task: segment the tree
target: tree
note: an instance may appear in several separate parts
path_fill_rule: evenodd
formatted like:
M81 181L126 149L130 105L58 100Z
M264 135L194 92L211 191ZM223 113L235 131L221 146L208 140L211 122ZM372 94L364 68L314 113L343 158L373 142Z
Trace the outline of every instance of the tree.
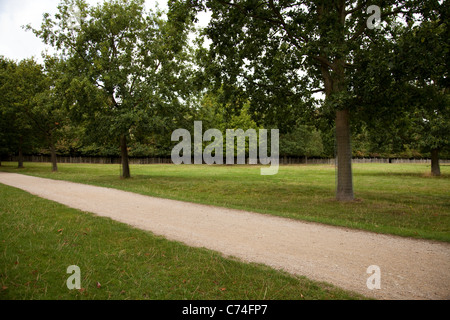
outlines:
M203 131L206 131L210 129L218 129L221 133L223 137L226 137L227 130L237 130L241 129L246 133L248 129L253 130L258 134L258 130L263 128L256 124L249 112L249 104L244 102L242 108L237 109L231 104L225 102L223 89L216 91L212 90L204 94L200 104L200 108L193 113L194 118L202 121ZM249 137L245 137L245 146L240 145L232 141L233 145L223 144L223 154L227 155L227 148L231 150L233 147L235 156L242 153L249 157ZM209 142L204 142L203 147L209 145Z
M307 164L308 157L317 156L321 156L324 151L321 134L318 130L313 127L305 125L298 125L291 132L280 137L280 155L291 156L304 156Z
M419 138L422 143L421 146L431 153L431 174L435 176L441 176L439 160L439 153L450 146L450 103L448 95L446 97L442 97L441 103L433 110L425 110L421 108L416 111L417 117L415 122L418 126L414 127L419 130L418 134ZM441 109L441 105L446 107Z
M0 107L2 118L1 124L2 138L5 142L5 151L17 151L18 157L18 167L23 169L24 165L23 154L27 151L31 151L38 141L36 134L36 128L30 113L35 103L36 96L45 89L45 82L41 66L31 59L26 59L18 63L10 60L2 59L0 74L0 92L3 100L0 103Z
M32 59L26 59L18 63L10 61L3 64L9 66L0 70L2 82L1 90L3 99L2 114L2 131L1 136L5 143L6 148L18 148L19 168L23 167L23 152L24 148L29 151L44 145L50 149L52 162L52 171L57 171L56 154L55 145L62 127L66 121L66 116L61 104L61 98L58 94L56 85L59 78L57 70L58 63L56 59L47 57L45 68Z
M391 141L393 149L398 152L404 145L410 145L431 153L432 162L431 169L433 175L439 175L439 152L450 145L449 139L450 131L448 66L450 47L448 40L450 36L448 26L449 6L436 5L423 13L423 21L419 24L411 20L391 26L395 36L389 39L383 38L376 38L377 45L373 43L367 43L367 51L359 51L355 59L361 70L353 79L354 103L360 107L356 112L356 116L366 124L372 142L380 141L384 143ZM374 110L370 114L363 109L370 109ZM389 108L384 107L388 102Z
M413 98L410 103L413 108L415 131L421 137L422 147L431 152L431 175L440 176L439 151L450 146L450 83L449 79L450 45L449 41L450 33L448 23L450 12L449 6L439 8L437 15L431 17L430 21L426 21L419 25L406 30L402 35L399 45L399 58L404 63L402 71L403 76L410 86L409 90Z
M351 84L351 79L359 70L352 61L358 51L365 50L364 43L375 35L386 37L390 33L390 29L369 28L372 17L367 11L370 5L379 5L383 10L379 17L389 24L391 20L401 15L406 15L410 19L415 20L413 13L419 13L422 8L435 1L371 1L319 0L315 1L273 0L266 1L252 0L231 1L225 0L185 0L196 12L208 8L212 13L212 19L205 32L212 41L211 52L213 71L222 82L238 84L250 96L253 107L275 117L282 115L285 119L290 115L299 116L298 110L307 110L312 106L310 97L314 92L323 91L326 96L325 102L321 107L322 113L333 117L336 131L338 166L336 198L341 201L354 200L351 159L352 155L350 136L350 118L356 107L350 104L353 96Z
M155 130L167 127L177 119L189 105L193 91L192 78L194 73L191 69L191 55L188 49L188 29L185 24L169 23L163 19L161 12L144 13L144 0L113 0L91 7L83 0L64 0L58 7L59 11L53 19L46 13L40 30L29 28L46 43L56 48L67 64L65 73L67 89L66 94L66 106L80 123L84 125L89 135L98 139L110 140L113 136L120 146L122 162L122 179L131 177L128 159L128 142L136 132Z
M11 112L7 112L11 109L7 100L10 96L6 93L10 90L7 90L9 72L11 69L10 65L14 63L0 55L0 96L2 96L0 103L0 166L2 156L7 154L11 151L12 147L11 142L11 136L13 132L11 129L13 123L12 118L13 114Z
M45 67L35 66L42 69L41 80L43 83L41 91L36 93L33 103L25 112L32 122L36 132L42 141L49 148L51 156L52 172L58 172L56 146L57 141L62 137L64 130L64 126L68 124L68 118L66 110L63 107L64 96L60 82L63 77L62 73L64 70L64 62L57 58L48 56L45 59Z

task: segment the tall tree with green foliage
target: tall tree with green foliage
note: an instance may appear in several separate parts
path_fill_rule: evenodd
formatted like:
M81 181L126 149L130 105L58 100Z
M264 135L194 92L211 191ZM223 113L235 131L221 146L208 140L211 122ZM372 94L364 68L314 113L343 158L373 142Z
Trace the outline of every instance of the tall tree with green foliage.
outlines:
M16 63L0 55L0 95L2 98L0 101L0 166L1 164L1 157L8 154L15 149L12 141L15 140L13 137L15 135L14 130L14 113L12 109L11 103L12 103L11 99L10 78L10 73L15 65Z
M47 85L45 77L41 66L32 59L27 59L23 60L18 63L12 60L2 59L0 74L0 93L3 99L0 103L2 140L5 140L6 148L10 151L16 151L18 158L18 167L23 169L24 163L23 157L25 151L31 151L39 142L38 134L39 130L33 116L33 110L36 106L37 100L37 96L45 90Z
M423 147L431 153L431 175L440 176L439 155L440 151L450 146L450 82L449 78L450 62L450 31L448 23L450 16L450 8L442 6L436 15L432 16L430 20L406 30L400 40L398 51L399 60L403 62L402 74L409 85L412 98L410 103L413 108L414 129L419 136Z
M45 59L45 65L42 67L43 85L42 91L37 93L34 99L34 103L26 113L32 122L36 133L42 142L49 148L51 157L52 171L57 173L58 169L57 162L56 145L59 139L63 137L64 133L64 127L69 124L68 114L64 106L64 93L60 83L64 78L63 74L65 67L64 62L55 57L46 56Z
M390 28L378 28L373 19L379 18L388 26L394 19L403 16L415 21L415 13L420 13L425 10L431 10L439 4L435 1L393 0L382 1L330 0L305 1L293 0L184 0L183 3L197 11L208 9L212 12L212 18L206 30L207 36L212 40L211 51L211 70L222 82L236 84L247 93L254 108L263 111L272 118L288 119L292 116L301 116L301 112L312 108L311 94L321 91L327 96L320 112L333 118L336 130L338 166L336 198L341 201L354 200L351 162L352 158L350 126L351 117L357 107L351 104L353 96L351 78L360 70L354 63L354 58L358 51L365 50L365 42L370 41L372 36L387 37L391 35ZM381 9L380 16L373 12L373 8Z
M319 157L323 155L324 149L321 134L322 133L315 128L310 126L304 125L298 125L290 132L281 136L280 139L280 155L297 157L300 156L304 156L306 164L308 161L308 157L312 157L314 156Z
M90 6L83 0L63 0L58 7L59 11L54 18L46 14L40 30L29 28L46 43L55 47L67 64L66 73L66 106L86 128L87 134L97 139L114 137L120 146L122 161L121 178L131 177L128 159L128 143L135 132L154 131L169 127L180 116L190 103L193 91L191 55L188 45L189 24L175 20L169 23L159 11L155 13L145 11L144 0L109 0L95 6Z
M41 65L32 59L26 59L18 63L10 61L7 68L2 68L0 77L2 82L1 89L3 100L1 104L2 116L1 134L6 144L6 148L18 148L19 167L23 167L23 150L33 151L34 148L45 147L49 149L51 154L52 171L57 171L56 150L55 146L62 127L66 121L67 117L62 105L57 83L60 77L59 73L58 59L47 57L45 66Z
M353 104L360 106L355 115L366 124L371 142L383 142L390 141L393 149L398 151L405 145L412 146L431 154L432 161L431 170L432 175L439 175L439 151L449 147L450 127L449 83L448 76L450 47L448 21L450 10L448 6L436 4L423 13L423 22L417 23L411 19L391 26L395 36L389 39L377 37L374 42L367 42L367 51L359 51L355 58L356 63L362 69L353 78L354 97ZM373 110L370 114L365 110L369 108Z

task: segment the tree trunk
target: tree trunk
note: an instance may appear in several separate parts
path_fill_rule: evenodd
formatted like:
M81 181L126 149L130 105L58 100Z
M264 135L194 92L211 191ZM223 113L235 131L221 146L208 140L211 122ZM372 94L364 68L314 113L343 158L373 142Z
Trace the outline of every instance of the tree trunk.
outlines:
M335 122L336 128L337 160L337 182L336 199L339 201L350 201L354 200L352 176L352 155L351 144L350 121L350 114L348 109L336 110L336 118ZM345 83L345 62L342 60L337 60L335 64L333 77L325 64L321 68L327 99L333 99L333 95L347 90Z
M130 172L128 154L127 144L126 137L127 136L123 135L120 140L121 148L121 161L122 167L121 178L123 179L127 179L131 177Z
M21 137L19 138L18 155L18 168L24 168L23 161L24 163L23 156L23 152L22 148L23 142L23 137Z
M56 150L55 146L53 142L51 142L50 147L51 154L52 172L57 172L58 170L57 161Z
M350 136L350 131L349 110L338 110L336 113L336 131L337 153L337 191L336 196L338 201L350 201L354 200L352 177L352 156Z
M440 171L439 158L439 150L437 149L432 149L431 152L431 174L434 176L439 176L441 175Z

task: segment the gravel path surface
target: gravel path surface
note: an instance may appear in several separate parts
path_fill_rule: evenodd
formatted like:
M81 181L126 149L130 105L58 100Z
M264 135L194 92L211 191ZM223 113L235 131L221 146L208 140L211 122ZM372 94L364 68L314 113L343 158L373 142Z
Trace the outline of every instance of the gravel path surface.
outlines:
M245 261L261 263L299 275L303 275L313 280L326 281L342 288L380 299L450 299L450 244L430 241L404 238L292 220L278 217L242 211L157 198L106 188L8 173L0 173L0 183L18 188L43 198L58 202L70 207L107 217L194 247L203 247L220 252L227 256L233 256ZM380 269L381 289L368 290L367 281L371 274L367 273L368 266L377 265Z

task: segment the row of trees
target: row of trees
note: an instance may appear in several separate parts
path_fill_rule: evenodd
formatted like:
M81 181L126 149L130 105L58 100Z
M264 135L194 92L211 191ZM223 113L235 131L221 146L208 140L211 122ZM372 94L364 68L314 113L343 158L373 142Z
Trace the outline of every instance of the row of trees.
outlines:
M214 63L209 64L212 74L216 75L217 84L226 83L232 97L237 85L240 90L234 96L242 101L241 93L250 99L252 109L264 114L266 122L289 128L296 119L306 116L318 117L328 120L327 125L335 127L338 162L337 187L337 200L353 200L351 128L365 125L368 130L378 130L395 126L409 115L413 117L417 112L420 122L432 122L431 117L442 116L445 124L448 111L448 6L436 0L424 1L407 0L353 1L340 0L326 1L270 0L266 1L250 0L235 1L223 0L185 0L184 4L195 13L207 9L212 12L212 19L205 32L212 41L209 57ZM380 28L371 28L368 19L367 9L375 4L382 12L379 17L382 21ZM448 142L448 127L442 131L447 135L441 136L436 151ZM313 94L319 91L326 95L324 103L315 103ZM436 49L430 51L425 42L439 45Z
M167 134L181 121L192 106L197 88L193 59L195 53L188 44L188 35L191 29L185 21L165 20L161 12L144 12L144 1L111 1L92 7L82 0L67 0L58 5L59 13L52 17L46 13L40 30L27 27L49 45L53 46L58 52L56 58L47 57L45 65L38 73L43 80L41 88L37 79L24 77L19 73L10 73L7 68L14 68L14 62L5 61L5 85L1 87L20 101L26 101L24 107L13 101L4 102L13 112L21 111L14 116L25 119L28 123L14 122L15 126L21 130L41 127L49 133L49 147L54 155L54 132L65 123L62 118L71 120L71 124L77 126L82 137L98 144L115 142L120 146L122 161L122 178L131 177L128 162L128 143L131 137L144 140L153 133ZM39 111L42 118L36 118L35 109L42 108L44 102L37 99L38 94L50 107ZM41 68L31 60L19 64L18 69L27 64L36 69ZM23 93L17 85L18 78L29 91ZM19 135L19 149L26 133ZM19 132L6 129L5 132Z
M2 58L0 62L0 79L1 83L0 92L2 99L0 106L1 115L0 122L1 129L0 136L1 147L0 152L4 153L16 149L19 156L19 167L23 167L23 152L38 144L45 144L52 153L53 172L57 170L55 146L65 119L65 112L60 108L59 97L54 87L59 75L55 71L53 63L58 63L50 57L47 61L47 71L33 60L25 60L18 63Z
M65 108L60 108L63 97L56 98L54 92L49 92L51 81L47 73L55 60L48 57L47 66L41 66L33 60L25 60L18 63L11 60L0 58L3 64L0 73L5 84L2 88L4 93L2 107L2 132L0 136L2 140L0 155L19 154L19 166L23 168L23 154L51 154L53 171L57 171L56 154L64 156L86 156L115 157L120 156L120 149L114 139L101 138L97 132L88 132L84 126L73 121ZM380 134L376 131L363 128L353 133L352 144L354 157L377 157L394 158L429 157L431 154L428 141L418 138L420 134L432 132L424 127L414 126L415 132L409 131L407 135L393 134L388 137L386 133ZM193 120L202 120L205 131L212 128L219 129L224 136L228 128L239 129L261 129L254 119L259 117L249 112L250 104L246 104L239 110L230 112L231 107L220 103L222 92L205 94L199 104L200 108L192 110L189 114L190 122L185 121L186 128L193 130ZM289 131L282 134L280 142L280 155L290 157L317 157L330 158L335 156L334 128L324 128L324 131L300 119ZM170 139L170 134L163 135L148 130L140 136L130 135L128 145L129 157L170 157L173 143ZM33 89L24 87L33 83L41 83ZM439 134L429 134L429 138L443 136ZM41 97L48 99L45 104ZM429 124L423 121L423 125Z
M331 156L338 153L337 200L353 200L351 157L377 153L391 155L412 152L431 153L433 174L439 175L439 152L449 155L450 120L448 71L449 53L448 6L437 0L370 1L358 0L309 1L289 0L169 0L169 13L145 11L143 0L110 0L96 6L90 6L83 0L63 0L55 17L45 14L41 29L27 28L58 52L56 56L46 58L43 66L30 59L17 63L2 57L0 69L1 110L0 129L1 153L15 152L21 154L32 147L47 148L52 155L53 170L57 170L56 153L58 146L70 152L121 152L123 178L131 177L128 162L130 146L136 156L150 150L158 155L168 155L173 144L170 140L171 132L178 128L192 128L194 120L203 120L205 129L280 128L280 153L293 156ZM368 5L378 5L382 10L380 28L370 28ZM199 33L194 27L198 13L205 10L212 12L210 24ZM202 41L206 36L212 42L207 49Z

